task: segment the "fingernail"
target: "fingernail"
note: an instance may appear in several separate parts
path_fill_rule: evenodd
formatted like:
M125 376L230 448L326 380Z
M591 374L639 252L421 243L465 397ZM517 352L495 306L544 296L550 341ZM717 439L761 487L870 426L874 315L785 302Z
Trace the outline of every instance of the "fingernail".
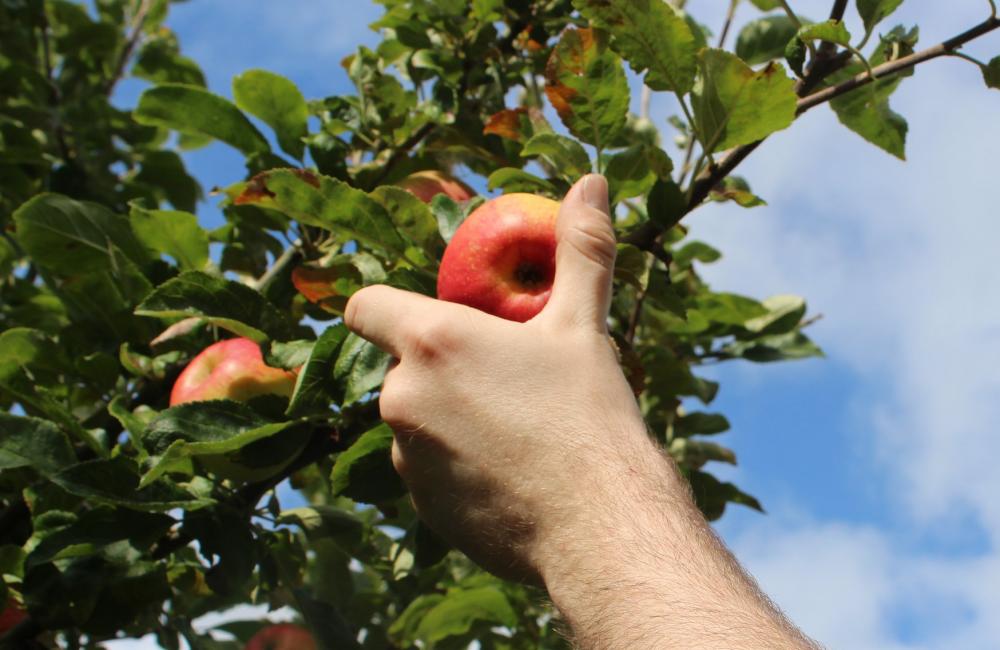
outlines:
M606 179L602 175L596 174L589 174L583 179L582 197L585 203L592 207L607 213L608 211L608 187Z

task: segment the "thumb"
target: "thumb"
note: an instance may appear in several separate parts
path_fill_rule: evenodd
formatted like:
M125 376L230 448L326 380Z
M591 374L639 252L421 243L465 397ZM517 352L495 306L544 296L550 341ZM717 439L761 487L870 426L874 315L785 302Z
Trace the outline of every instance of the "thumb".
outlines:
M561 205L556 225L556 270L552 293L544 312L546 317L560 320L562 324L592 326L602 332L606 331L606 321L610 305L612 281L616 252L616 238L609 214L607 181L599 174L589 174L577 182L568 193Z

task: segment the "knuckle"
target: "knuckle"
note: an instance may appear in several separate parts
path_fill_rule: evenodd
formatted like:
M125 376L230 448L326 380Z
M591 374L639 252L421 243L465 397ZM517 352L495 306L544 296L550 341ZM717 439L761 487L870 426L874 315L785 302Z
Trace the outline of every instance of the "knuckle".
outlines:
M596 219L589 222L572 224L564 234L564 240L589 259L607 269L613 269L617 253L617 241L614 233L609 224L596 222Z
M413 391L407 387L406 382L386 382L379 396L379 410L382 420L393 429L406 429L414 426L414 408L418 403Z
M439 317L425 319L426 320L412 329L409 344L409 351L411 355L424 363L433 362L440 359L446 352L453 351L458 343L458 337L456 333L455 325L446 319Z

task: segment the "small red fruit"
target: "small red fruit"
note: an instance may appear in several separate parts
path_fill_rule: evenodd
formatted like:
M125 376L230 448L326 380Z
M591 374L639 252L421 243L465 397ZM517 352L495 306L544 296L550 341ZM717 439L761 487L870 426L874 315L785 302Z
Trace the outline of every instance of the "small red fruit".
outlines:
M318 646L312 634L304 627L290 623L284 623L267 626L263 628L252 637L245 646L245 650L318 650Z
M27 614L13 598L9 598L5 607L0 613L0 637L1 637L19 624L27 617Z
M425 203L430 203L435 196L442 193L457 202L466 201L475 196L475 192L467 185L461 181L443 172L435 170L426 170L411 174L398 183L399 187L408 191Z
M265 365L259 344L247 338L235 338L218 342L209 346L196 356L180 374L173 387L170 398L170 406L195 401L219 399L230 399L242 402L264 394L275 394L288 397L292 395L297 377L295 373Z
M555 255L556 247L555 226L560 204L550 199L522 193L512 193L488 201L474 211L456 231L444 254L438 275L437 294L439 299L464 304L503 318L520 322L527 321L541 311L548 300L555 275Z

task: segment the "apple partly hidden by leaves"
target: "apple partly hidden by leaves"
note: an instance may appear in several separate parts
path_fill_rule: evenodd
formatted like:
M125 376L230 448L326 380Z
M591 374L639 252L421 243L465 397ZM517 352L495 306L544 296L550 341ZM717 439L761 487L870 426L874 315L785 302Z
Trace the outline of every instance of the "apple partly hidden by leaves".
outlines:
M464 304L508 320L525 322L542 310L548 300L554 279L556 243L555 226L560 204L554 200L525 193L511 193L488 201L476 209L458 228L445 251L438 274L437 293L439 299Z
M234 338L218 342L207 347L193 359L181 373L173 386L169 404L174 406L188 402L218 399L245 401L257 396L272 394L288 397L292 395L297 377L294 372L268 366L264 362L261 350L257 343L247 338Z
M9 598L4 608L0 613L0 638L2 636L22 622L28 616L23 608L12 598Z
M267 626L263 628L252 637L245 646L245 650L319 650L316 641L310 632L302 626L290 623L284 623Z
M446 173L436 170L426 170L413 173L397 183L399 187L408 191L425 203L430 203L436 195L443 194L457 202L465 201L473 198L476 194L468 185Z

